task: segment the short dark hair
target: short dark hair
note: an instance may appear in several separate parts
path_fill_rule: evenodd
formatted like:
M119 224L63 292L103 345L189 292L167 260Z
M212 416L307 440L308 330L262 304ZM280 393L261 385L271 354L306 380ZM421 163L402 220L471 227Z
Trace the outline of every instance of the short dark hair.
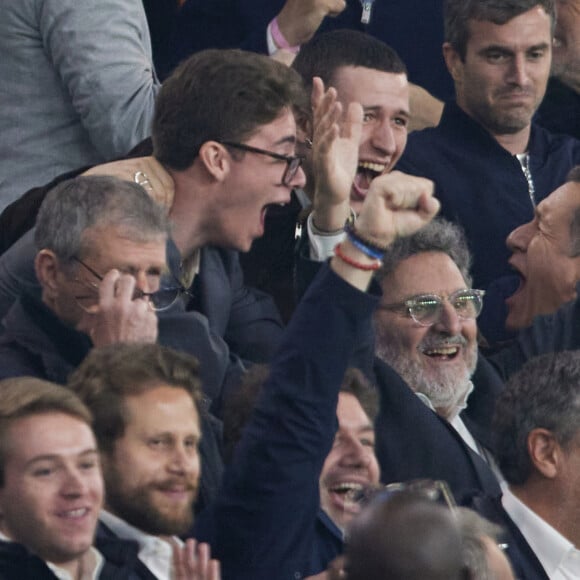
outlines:
M349 537L345 547L347 578L355 580L453 580L464 578L463 569L460 531L454 513L442 505L427 499L422 495L412 491L401 491L386 499L378 498L370 503L358 514L349 527Z
M256 364L251 367L242 378L241 385L224 400L223 423L224 456L227 462L231 460L234 449L241 439L243 431L251 416L262 389L270 374L270 366L263 364ZM352 394L356 398L373 424L377 416L379 404L377 390L366 378L362 372L355 368L348 368L340 388L340 392Z
M554 0L445 0L444 7L444 31L445 41L450 43L461 59L465 59L470 33L469 20L488 21L498 25L502 25L537 6L541 6L550 17L552 22L552 35L555 27L556 13Z
M298 74L287 66L266 56L239 50L225 50L211 49L196 53L183 62L164 83L157 98L152 129L154 156L165 166L174 170L184 170L192 165L203 143L211 140L241 142L247 140L261 127L275 120L285 108L303 113L308 106L308 97Z
M104 453L113 453L115 443L125 432L128 417L125 398L134 395L138 395L158 387L160 383L172 387L184 389L192 398L200 415L201 390L199 376L199 363L194 357L156 344L134 343L123 343L92 350L82 363L70 376L67 387L77 394L94 415L94 430L99 447Z
M8 450L6 444L7 433L10 427L16 420L36 415L55 413L61 413L74 418L91 426L92 418L90 411L77 396L65 388L47 381L25 376L0 380L0 486L4 486L4 471L6 458Z
M528 453L528 437L531 431L538 428L546 429L552 432L561 446L565 448L580 430L580 351L567 351L539 356L526 363L519 372L513 375L508 382L505 390L497 400L493 425L497 462L508 484L523 485L533 472L533 466Z
M71 263L74 257L83 257L91 240L84 235L88 228L114 226L121 227L127 237L137 242L147 242L157 237L169 237L169 224L166 210L156 203L140 185L110 176L80 176L59 184L47 194L41 206L36 220L35 243L38 250L50 248L64 264Z
M385 43L368 34L353 30L335 30L314 36L310 41L302 46L300 51L294 60L292 66L301 76L306 86L311 87L313 77L318 76L323 80L326 86L332 85L337 69L347 66L363 67L389 73L400 74L407 74L406 66L396 52Z
M377 280L381 281L395 271L400 263L414 255L429 252L439 252L448 255L457 266L461 273L467 285L471 285L470 269L471 265L471 258L464 232L460 226L447 221L442 218L436 218L428 224L409 237L399 238L390 246L383 258L383 266L376 273Z
M570 238L571 242L570 253L571 257L576 257L580 256L580 205L574 211L571 218L570 227ZM571 169L566 178L566 182L580 183L580 165L576 165Z

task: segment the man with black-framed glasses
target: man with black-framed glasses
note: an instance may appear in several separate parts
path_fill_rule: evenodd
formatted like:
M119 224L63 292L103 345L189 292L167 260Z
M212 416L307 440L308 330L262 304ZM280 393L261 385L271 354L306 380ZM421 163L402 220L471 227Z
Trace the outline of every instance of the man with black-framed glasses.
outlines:
M140 186L111 177L77 177L62 183L48 195L40 211L35 232L36 247L35 270L41 289L40 301L31 291L24 292L11 309L4 321L5 330L0 347L0 377L31 375L62 384L91 348L122 342L155 342L159 333L155 310L158 297L166 285L162 278L166 271L166 246L170 225L164 210L152 200Z
M111 175L141 184L151 196L165 207L172 227L167 253L170 286L181 285L190 292L182 294L174 306L159 316L159 343L193 354L203 362L202 371L206 393L218 413L223 390L234 384L249 362L264 362L270 359L281 336L283 324L271 296L244 286L238 252L248 251L254 240L262 235L267 214L289 201L291 188L304 186L305 177L296 154L296 124L293 112L306 108L308 100L298 73L264 56L236 51L208 51L192 56L165 82L158 98L152 138L125 159L76 172L88 175ZM36 251L29 231L0 259L0 320L25 286L34 287L33 257ZM1 228L3 235L27 215L25 231L33 226L36 212L44 195L67 176L61 176L51 184L19 200L4 217L7 225ZM224 142L266 151L266 155L243 151ZM23 208L33 199L33 207ZM8 215L15 210L19 217ZM106 272L94 269L100 276Z

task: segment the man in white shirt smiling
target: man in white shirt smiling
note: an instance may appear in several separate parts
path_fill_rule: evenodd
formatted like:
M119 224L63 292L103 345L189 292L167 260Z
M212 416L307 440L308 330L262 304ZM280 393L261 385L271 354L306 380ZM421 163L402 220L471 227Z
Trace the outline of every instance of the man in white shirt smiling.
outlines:
M62 580L91 580L99 577L104 563L103 557L92 545L103 498L103 486L96 443L90 425L92 416L78 398L68 391L51 383L31 378L17 378L0 382L0 529L1 533L0 576L8 578L58 578Z

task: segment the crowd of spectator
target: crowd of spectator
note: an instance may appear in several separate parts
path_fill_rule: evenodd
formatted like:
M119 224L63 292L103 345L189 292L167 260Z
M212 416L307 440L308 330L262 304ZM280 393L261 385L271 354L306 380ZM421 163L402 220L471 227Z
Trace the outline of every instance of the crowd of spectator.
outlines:
M119 580L560 580L580 578L580 297L580 131L580 0L272 0L166 1L8 0L0 26L0 126L4 127L0 159L0 579Z

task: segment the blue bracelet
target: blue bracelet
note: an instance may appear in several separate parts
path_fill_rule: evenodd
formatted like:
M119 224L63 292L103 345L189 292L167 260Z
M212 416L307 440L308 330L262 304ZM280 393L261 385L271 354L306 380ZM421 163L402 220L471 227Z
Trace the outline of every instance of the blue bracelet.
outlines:
M383 257L384 252L381 252L376 249L370 247L365 244L354 234L350 228L346 229L346 233L349 240L353 245L367 256L374 259L381 260Z

